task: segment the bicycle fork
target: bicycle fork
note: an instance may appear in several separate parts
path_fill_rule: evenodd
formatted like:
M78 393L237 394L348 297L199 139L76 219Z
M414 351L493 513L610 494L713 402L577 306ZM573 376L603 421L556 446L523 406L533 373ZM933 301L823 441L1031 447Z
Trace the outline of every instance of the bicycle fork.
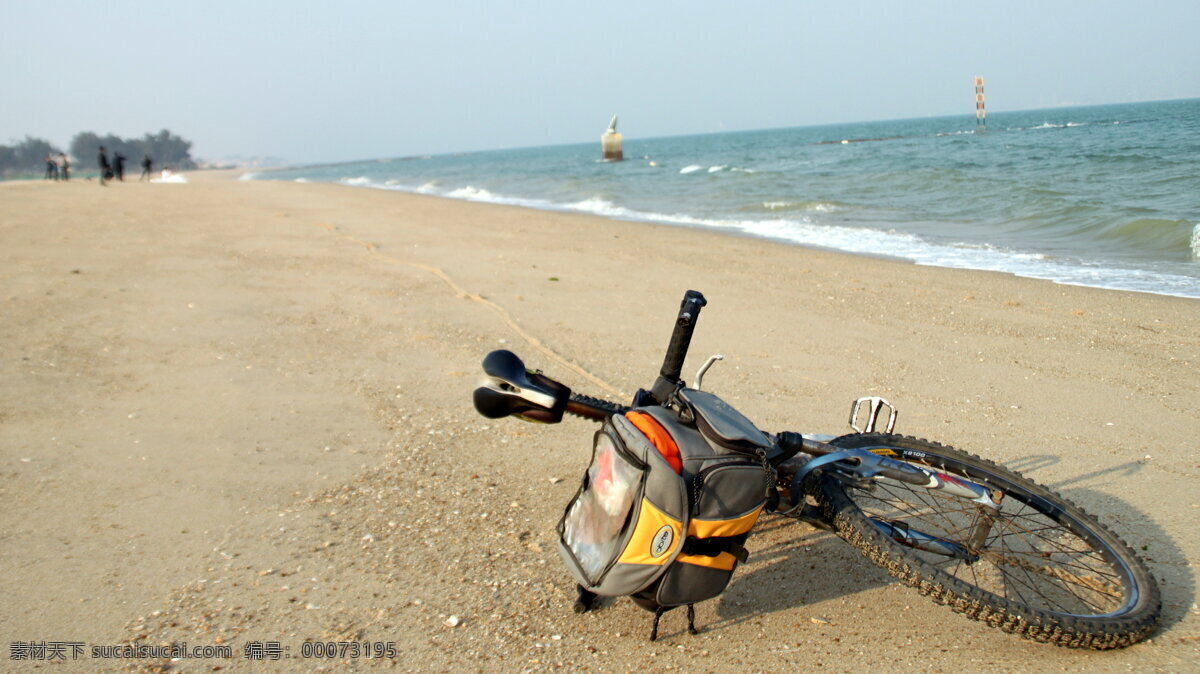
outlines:
M978 504L979 516L964 545L959 543L913 529L903 522L871 518L877 528L901 544L934 553L974 562L979 558L977 553L985 543L997 519L1002 495L972 481L899 461L861 449L841 449L823 442L805 438L802 451L816 456L793 475L790 488L793 507L788 514L803 504L803 481L816 471L829 470L831 474L853 486L868 489L877 478L888 478L969 501Z

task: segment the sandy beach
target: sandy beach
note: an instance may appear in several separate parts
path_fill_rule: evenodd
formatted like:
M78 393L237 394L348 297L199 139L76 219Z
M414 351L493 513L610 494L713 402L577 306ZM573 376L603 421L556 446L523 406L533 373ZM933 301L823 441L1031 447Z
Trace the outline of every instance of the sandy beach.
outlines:
M1192 454L1200 396L1200 302L844 255L712 232L332 185L236 181L237 173L194 173L187 184L3 183L0 191L0 641L226 645L234 660L81 660L65 663L69 672L164 666L185 671L340 668L340 659L301 658L304 641L394 642L398 658L352 663L418 671L629 670L760 671L790 669L932 671L1194 671L1200 658L1200 613L1196 601L1200 461ZM1058 490L1109 525L1148 559L1164 596L1164 626L1150 641L1118 652L1080 652L1028 642L969 621L899 585L829 533L768 517L748 543L751 556L721 598L697 606L700 635L688 635L678 612L665 616L661 641L647 642L652 616L625 600L595 614L573 614L574 587L554 548L556 524L589 458L594 424L574 418L552 427L481 418L470 405L481 359L491 349L508 348L580 392L622 400L654 380L682 293L691 287L709 298L684 373L688 378L710 353L727 357L706 375L705 385L767 429L842 434L853 398L883 395L900 409L897 432L939 440L1010 466ZM292 659L256 663L241 657L249 642L278 642ZM31 664L6 657L0 669L25 672Z

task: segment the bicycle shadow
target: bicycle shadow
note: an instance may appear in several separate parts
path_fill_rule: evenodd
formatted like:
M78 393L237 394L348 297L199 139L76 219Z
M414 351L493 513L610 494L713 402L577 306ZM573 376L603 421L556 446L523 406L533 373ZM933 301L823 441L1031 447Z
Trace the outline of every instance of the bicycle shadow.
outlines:
M1159 586L1163 601L1162 615L1157 633L1164 633L1187 616L1196 591L1196 579L1185 554L1168 532L1146 513L1110 493L1124 487L1119 480L1139 474L1147 466L1144 462L1134 461L1063 480L1044 482L1049 488L1060 493L1094 516L1111 529L1147 563ZM1042 482L1036 472L1059 463L1061 459L1052 455L1032 455L1012 460L1008 465L1036 481Z
M751 553L750 563L741 567L716 606L717 620L705 625L704 631L717 631L778 611L793 610L797 607L855 594L889 584L892 580L878 568L863 559L856 550L831 533L789 518L776 517L759 524L748 543Z

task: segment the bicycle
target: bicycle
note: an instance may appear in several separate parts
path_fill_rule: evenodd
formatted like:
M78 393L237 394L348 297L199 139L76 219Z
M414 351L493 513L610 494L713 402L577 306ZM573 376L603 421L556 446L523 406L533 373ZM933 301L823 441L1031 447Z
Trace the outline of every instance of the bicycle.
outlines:
M834 532L884 571L938 603L985 624L1033 640L1073 648L1109 649L1129 646L1151 635L1160 617L1161 599L1157 583L1137 554L1116 535L1069 500L1007 468L943 444L893 433L898 411L884 399L875 397L855 400L850 415L851 434L835 437L790 433L764 434L775 455L775 494L768 509L778 516L794 518ZM493 351L482 362L487 379L473 394L477 411L490 418L513 416L533 422L558 423L565 412L595 421L651 405L682 410L681 392L700 390L705 372L720 356L711 356L697 372L694 390L679 378L700 311L707 303L701 293L689 290L683 298L660 373L651 389L638 391L630 407L575 392L538 371L531 371L510 351ZM702 434L725 432L698 422ZM886 409L884 432L875 431ZM751 423L730 407L738 422Z

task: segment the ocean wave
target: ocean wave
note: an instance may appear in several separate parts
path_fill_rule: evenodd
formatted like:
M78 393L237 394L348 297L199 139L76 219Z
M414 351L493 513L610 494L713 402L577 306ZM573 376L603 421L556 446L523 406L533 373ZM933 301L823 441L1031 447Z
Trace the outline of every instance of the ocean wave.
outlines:
M445 194L445 196L453 198L477 201L494 201L497 199L496 195L485 189L467 185L467 186L455 189Z
M260 174L257 172L247 172L249 173L244 173L238 177L237 181L248 181L256 179Z
M1015 127L1007 130L1014 131L1041 130L1052 129L1073 128L1091 125L1091 122L1071 122L1061 123L1043 122L1042 124L1030 127Z
M1193 229L1190 245L1193 261L1200 261L1200 223L1197 223Z
M396 191L414 191L399 180L389 179L381 183L375 180L365 176L348 178L340 178L337 182L343 185L355 187Z
M438 189L438 181L429 181L416 188L416 192L424 194L436 194Z
M706 166L691 164L679 170L679 174L688 174L703 171L709 174L723 172L738 172L750 174L756 173L755 169L726 165L726 164Z
M566 209L581 211L614 218L623 217L628 217L632 212L625 208L621 207L606 199L599 197L593 197L572 203L566 205Z
M785 211L805 211L821 213L832 213L843 209L841 205L829 202L811 201L797 202L785 201L770 201L762 203L762 208L772 212Z
M496 194L486 189L468 185L439 194L439 196L464 200L505 205L521 206L529 208L547 210L564 210L564 206L541 199L518 197Z
M1143 250L1152 250L1175 255L1185 254L1193 258L1196 254L1197 236L1194 222L1156 218L1141 218L1132 220L1124 220L1106 225L1096 231L1094 236L1099 239L1111 241L1126 247Z

